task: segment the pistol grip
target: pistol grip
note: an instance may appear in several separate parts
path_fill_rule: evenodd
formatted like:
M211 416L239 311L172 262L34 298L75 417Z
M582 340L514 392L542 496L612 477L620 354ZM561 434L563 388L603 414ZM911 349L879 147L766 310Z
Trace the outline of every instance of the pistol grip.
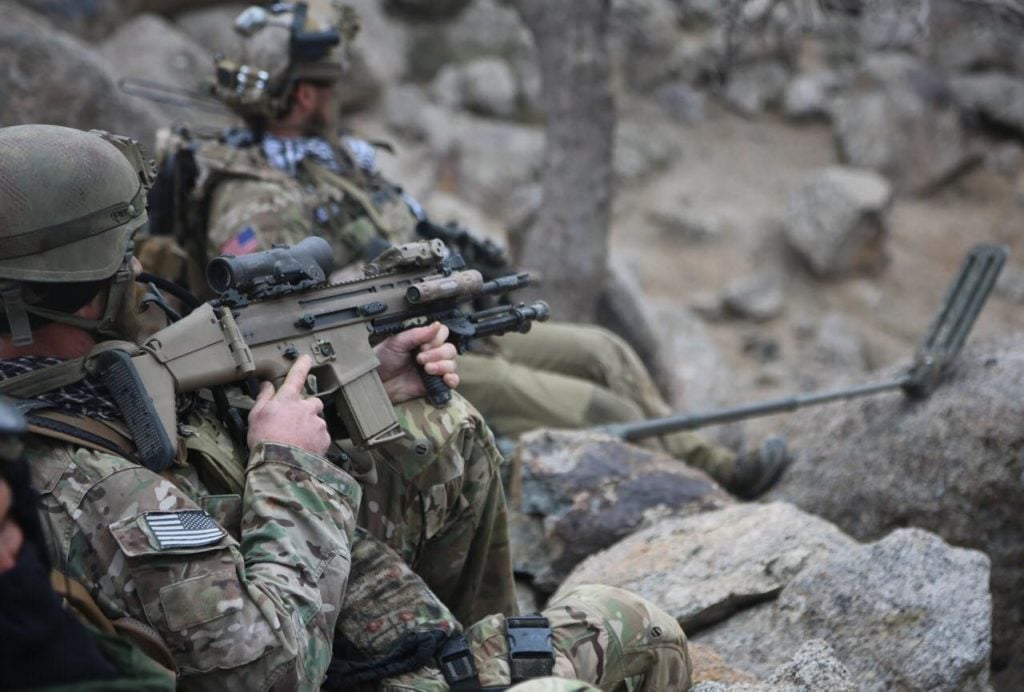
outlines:
M445 406L451 400L452 394L451 390L443 380L443 377L427 373L423 365L417 364L418 372L426 390L426 399L432 405L439 408Z

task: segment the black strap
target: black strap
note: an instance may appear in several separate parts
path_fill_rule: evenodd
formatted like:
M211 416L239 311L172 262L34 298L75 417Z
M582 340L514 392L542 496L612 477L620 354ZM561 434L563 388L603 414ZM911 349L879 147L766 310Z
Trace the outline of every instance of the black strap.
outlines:
M441 630L432 630L425 632L409 632L394 644L390 650L380 657L368 658L340 633L335 633L332 657L322 689L334 692L358 689L360 685L413 671L429 664L445 635Z
M516 617L506 617L506 637L508 642L511 679L513 685L532 678L551 676L554 666L554 652L552 644L552 632L549 619L539 614Z
M52 431L71 438L77 439L108 451L113 454L138 462L137 456L134 452L122 448L111 441L65 422L39 416L28 415L26 418L30 426Z

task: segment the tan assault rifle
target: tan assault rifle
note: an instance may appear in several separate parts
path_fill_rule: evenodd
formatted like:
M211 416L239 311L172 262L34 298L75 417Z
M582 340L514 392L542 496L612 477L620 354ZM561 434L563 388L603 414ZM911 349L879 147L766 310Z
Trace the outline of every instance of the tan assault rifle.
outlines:
M137 355L115 350L99 354L98 371L121 409L136 442L141 462L157 471L172 464L176 447L176 395L232 383L282 380L300 354L314 358L315 395L334 397L336 410L354 444L363 449L396 439L403 434L377 371L379 363L371 344L410 328L441 322L449 327L451 341L463 352L474 338L530 329L533 320L546 320L549 310L544 302L469 312L460 307L477 297L502 294L529 284L528 274L516 274L485 281L477 270L463 270L460 256L448 254L442 241L416 242L390 248L364 267L364 278L332 285L327 279L333 267L332 250L323 238L310 237L292 247L285 246L237 257L228 255L213 259L207 267L207 280L221 298L201 305L184 318L149 337ZM421 372L430 402L443 406L452 395L441 378Z

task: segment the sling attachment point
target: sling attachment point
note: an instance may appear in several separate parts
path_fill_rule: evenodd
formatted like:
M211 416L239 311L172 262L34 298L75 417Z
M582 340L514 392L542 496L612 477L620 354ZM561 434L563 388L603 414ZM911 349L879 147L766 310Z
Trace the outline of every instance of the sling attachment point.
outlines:
M6 314L13 345L18 346L26 346L34 343L28 314L23 297L21 284L14 282L4 282L0 287L0 298L2 302L3 312Z

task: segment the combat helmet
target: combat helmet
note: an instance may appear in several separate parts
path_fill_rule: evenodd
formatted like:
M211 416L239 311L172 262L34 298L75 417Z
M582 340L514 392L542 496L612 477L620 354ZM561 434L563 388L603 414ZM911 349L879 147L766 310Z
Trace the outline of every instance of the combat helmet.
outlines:
M95 130L88 132L51 125L20 125L0 129L0 312L16 345L32 344L31 325L47 321L61 322L113 337L111 329L131 279L132 235L146 223L146 194L153 181L153 167L134 140ZM87 320L70 314L90 301L102 286L111 283L105 316L98 320Z
M294 85L301 80L330 84L340 80L347 66L348 48L360 28L354 9L334 1L314 0L315 5L306 2L280 3L267 8L251 6L238 15L234 23L235 45L215 58L216 73L210 87L211 93L244 119L273 119L287 113Z

